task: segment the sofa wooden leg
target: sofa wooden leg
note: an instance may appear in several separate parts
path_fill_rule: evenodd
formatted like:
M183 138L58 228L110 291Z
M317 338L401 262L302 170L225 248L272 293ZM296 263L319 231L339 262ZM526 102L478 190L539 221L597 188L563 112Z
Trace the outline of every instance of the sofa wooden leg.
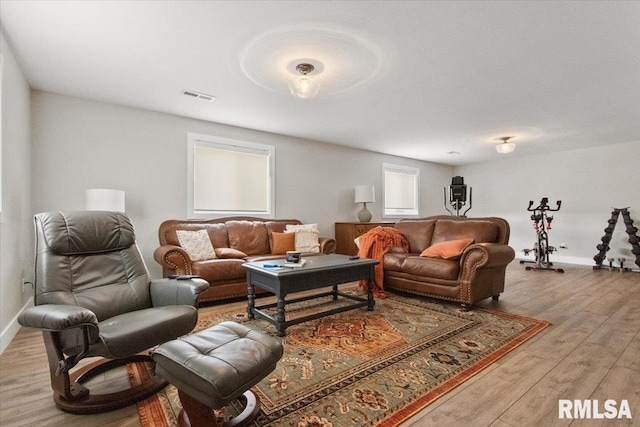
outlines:
M469 304L463 303L461 305L462 311L466 311L464 312L470 311L471 307Z
M498 301L500 296L499 293L498 295L494 295L491 297L493 301Z

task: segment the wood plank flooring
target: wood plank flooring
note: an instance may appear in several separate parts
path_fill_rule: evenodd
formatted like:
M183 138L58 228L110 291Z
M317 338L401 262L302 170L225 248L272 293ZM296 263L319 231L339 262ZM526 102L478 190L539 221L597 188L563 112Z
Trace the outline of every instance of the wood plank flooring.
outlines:
M640 273L626 272L593 271L591 267L565 265L565 274L546 271L527 271L515 261L508 267L506 290L498 302L487 299L479 305L550 321L552 326L456 389L439 399L404 423L402 427L439 426L596 426L640 425ZM48 368L41 335L38 331L22 328L0 358L0 423L1 427L26 426L140 426L135 406L103 414L81 416L64 413L56 408L51 397ZM569 399L628 400L633 420L578 420L558 419L558 399ZM112 385L124 381L122 371L94 380ZM207 312L220 308L215 306L201 308Z

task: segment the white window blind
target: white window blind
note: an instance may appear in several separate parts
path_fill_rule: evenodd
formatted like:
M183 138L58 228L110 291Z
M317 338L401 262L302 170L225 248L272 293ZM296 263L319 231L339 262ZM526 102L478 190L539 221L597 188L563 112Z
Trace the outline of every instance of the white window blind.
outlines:
M240 214L266 216L273 216L274 184L273 173L275 150L273 146L219 138L205 135L189 134L189 209L188 216L194 218L216 215L236 215Z
M419 182L420 170L416 168L387 164L383 164L383 195L384 199L383 204L384 208L383 217L396 217L419 216Z

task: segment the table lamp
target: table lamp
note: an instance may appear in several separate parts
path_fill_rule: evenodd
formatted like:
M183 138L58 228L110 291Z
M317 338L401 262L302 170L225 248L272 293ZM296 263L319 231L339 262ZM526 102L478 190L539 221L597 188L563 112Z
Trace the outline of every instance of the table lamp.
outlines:
M367 208L366 204L375 202L375 191L373 186L362 185L358 185L355 189L355 203L363 203L363 209L358 212L358 218L360 222L370 222L372 218L372 214Z

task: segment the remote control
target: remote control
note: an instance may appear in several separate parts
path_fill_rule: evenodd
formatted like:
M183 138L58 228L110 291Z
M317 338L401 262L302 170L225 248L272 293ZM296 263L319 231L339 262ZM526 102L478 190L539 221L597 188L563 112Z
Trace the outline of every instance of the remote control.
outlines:
M359 256L355 255L354 256L350 256L349 259L352 260L356 260L360 258Z
M277 268L281 267L281 265L276 263L264 263L263 266L263 268Z

